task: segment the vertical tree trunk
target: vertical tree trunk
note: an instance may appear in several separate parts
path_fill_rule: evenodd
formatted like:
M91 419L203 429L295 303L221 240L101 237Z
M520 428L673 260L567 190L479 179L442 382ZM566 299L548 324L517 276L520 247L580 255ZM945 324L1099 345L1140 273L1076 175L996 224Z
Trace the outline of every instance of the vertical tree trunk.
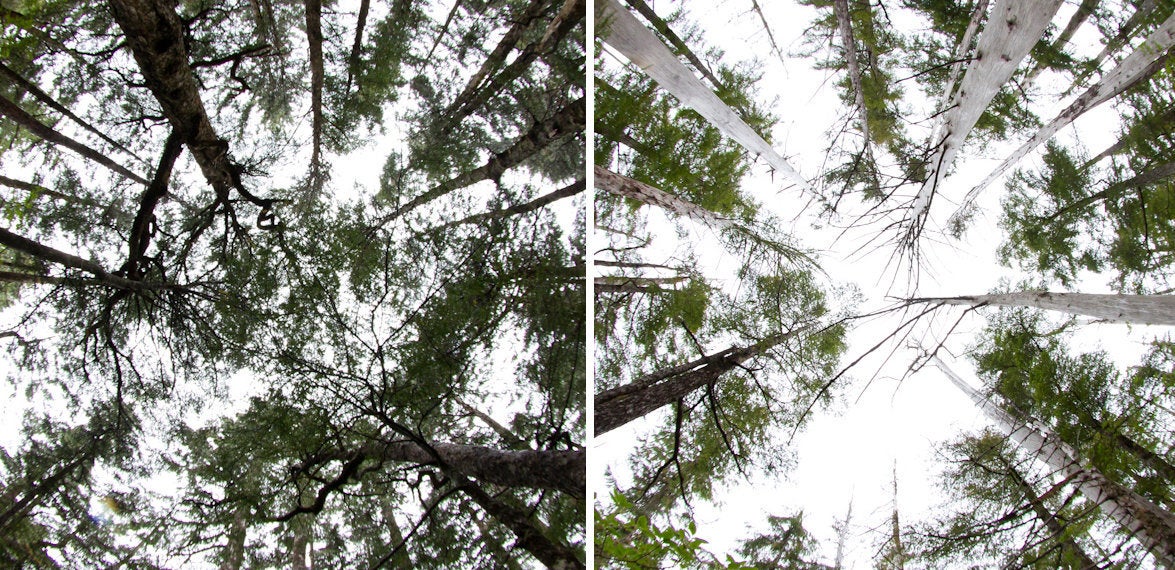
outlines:
M1175 566L1175 516L1147 499L1109 479L1096 470L1082 466L1066 445L1022 422L989 400L965 382L937 357L933 356L933 362L956 386L970 397L975 404L1030 456L1044 463L1072 481L1087 499L1123 527L1125 531L1133 536L1162 564L1169 567Z
M852 31L848 0L833 0L833 6L841 41L845 54L850 81L859 115L860 127L864 140L863 147L866 157L872 158L872 144L868 120L868 114L861 76L861 68L858 60L856 42ZM865 9L871 9L870 5Z
M224 548L225 552L224 560L220 566L220 570L240 570L243 564L247 532L246 513L246 507L241 506L237 509L227 533L227 543Z
M316 192L321 190L323 173L321 158L323 123L322 101L324 81L321 17L321 0L304 0L307 36L311 74L312 149L310 169L311 186Z
M805 191L810 191L807 183L798 172L711 90L689 71L656 36L615 0L602 0L596 4L597 18L604 41L621 53L674 97L703 116L709 123L752 153L763 158L774 168Z

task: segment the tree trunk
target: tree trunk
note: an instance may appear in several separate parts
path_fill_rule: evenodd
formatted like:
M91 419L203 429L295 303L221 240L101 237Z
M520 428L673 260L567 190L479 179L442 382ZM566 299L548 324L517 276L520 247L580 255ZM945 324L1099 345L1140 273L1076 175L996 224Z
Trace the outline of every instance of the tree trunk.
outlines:
M1101 0L1083 0L1077 10L1070 19L1067 25L1054 41L1051 46L1055 50L1061 51L1075 33L1078 28L1084 23L1097 7ZM1027 74L1023 82L1023 88L1028 91L1045 67L1038 61L1031 70Z
M321 158L323 123L322 101L324 81L321 16L321 0L304 0L309 59L311 74L312 149L310 171L311 186L316 192L321 190L323 173Z
M962 80L953 101L953 106L945 115L943 125L933 143L934 153L929 163L929 172L913 204L909 219L914 220L911 227L917 234L929 209L932 197L967 137L992 100L1012 76L1019 65L1039 39L1061 4L1061 0L1045 0L1030 2L1014 0L999 0L994 7L985 27L980 36L975 55Z
M1164 23L1149 36L1147 40L1136 49L1114 69L1102 77L1101 81L1088 89L1048 124L1044 126L977 185L968 192L962 204L952 216L952 220L958 220L968 211L978 195L996 179L1001 176L1030 152L1087 111L1116 96L1159 70L1170 55L1169 48L1175 44L1175 12Z
M731 347L712 355L679 365L669 367L645 376L625 385L601 391L594 398L595 433L597 437L677 401L695 390L715 382L724 374L751 358L757 356L797 335L810 329L812 325L806 325L784 333L777 334L745 347Z
M1083 294L1079 293L1031 292L1011 293L935 298L924 298L910 299L911 302L972 306L990 305L1031 307L1093 317L1113 322L1121 322L1134 324L1175 325L1175 295Z
M643 16L673 47L679 54L687 59L711 84L715 91L720 91L724 88L721 82L689 47L668 25L655 11L651 6L643 0L626 0L627 4Z
M356 25L355 35L352 49L348 58L347 78L345 85L344 94L350 97L350 89L355 75L358 74L361 61L363 34L368 16L370 5L370 0L361 0Z
M445 229L460 225L472 223L480 223L488 220L518 215L537 210L553 202L582 193L586 187L585 180L578 180L567 186L538 197L531 201L506 208L471 215L464 218L443 224L435 229Z
M953 384L969 396L975 404L1030 456L1044 463L1073 482L1086 498L1123 527L1125 531L1137 539L1162 564L1169 567L1175 566L1175 516L1143 497L1107 478L1098 471L1081 465L1068 446L1022 422L986 398L964 381L936 356L932 356L933 361Z
M1124 46L1144 19L1155 10L1157 5L1156 0L1143 0L1137 9L1119 30L1115 37L1110 39L1099 54L1094 58L1089 71L1083 73L1075 79L1073 86L1061 96L1065 97L1091 74L1100 68L1103 61L1112 53L1116 52Z
M120 151L134 158L138 157L118 142L113 140L88 122L79 117L36 85L7 66L0 62L0 77L4 77L13 86L28 93L44 104L57 111L74 122Z
M243 565L247 532L246 513L246 507L242 506L235 511L232 523L227 532L227 543L224 548L225 552L224 560L220 566L220 570L239 570Z
M123 31L127 42L144 77L146 85L161 105L164 114L174 129L178 130L206 179L216 192L220 201L227 202L230 192L234 188L255 204L259 201L240 184L239 169L229 160L229 142L216 135L200 97L200 92L188 60L184 25L169 3L159 0L110 0L115 21Z
M1147 118L1142 122L1135 125L1115 143L1085 163L1081 168L1086 169L1107 157L1119 154L1139 141L1160 136L1175 131L1175 106L1154 117Z
M51 127L44 124L25 111L21 107L4 96L0 96L0 115L6 116L38 137L53 144L67 148L86 158L92 160L118 174L128 179L147 186L148 181L101 153L77 141L58 132Z
M1092 570L1099 567L1071 537L1066 537L1064 528L1057 519L1056 515L1049 510L1044 502L1044 497L1037 494L1035 489L1031 483L1025 479L1013 465L1001 456L1000 460L1004 465L1010 478L1028 502L1034 513L1048 531L1060 541L1062 549L1079 562L1081 570Z
M115 288L136 291L150 290L159 288L159 286L113 275L96 263L52 248L11 232L4 228L0 228L0 244L38 259L76 269L92 274L100 281Z
M481 446L446 443L429 443L429 449L410 441L395 441L368 444L356 450L367 457L390 461L435 464L438 458L443 465L453 471L493 485L556 490L577 498L585 497L586 464L584 451L532 450L507 451ZM316 457L320 461L354 457L354 451L337 451Z
M511 505L493 498L479 487L458 474L456 482L459 488L499 523L510 529L517 537L517 546L524 548L550 569L555 570L573 570L584 569L585 565L576 555L574 550L547 537L544 531L528 513Z
M1128 179L1111 185L1105 189L1066 205L1047 217L1041 219L1042 224L1052 223L1065 214L1081 210L1094 203L1118 196L1129 190L1147 186L1161 181L1175 174L1175 161L1158 165L1142 173L1136 175Z
M480 67L470 78L463 89L441 115L446 117L454 110L462 108L472 99L482 85L488 75L503 65L507 57L530 28L551 6L551 2L544 0L531 0L522 13L515 15L511 18L512 25L505 33Z
M733 221L672 194L636 180L610 171L600 166L594 166L595 187L617 196L628 198L647 204L659 207L675 215L691 218L716 230L721 230L733 226Z
M437 185L402 205L381 220L381 224L397 218L452 191L486 180L498 180L505 171L520 164L535 154L554 143L582 133L586 123L586 112L585 99L581 97L565 106L554 115L546 120L537 122L519 139L510 147L498 154L491 156L484 165L473 170L456 176Z
M868 112L861 77L861 70L857 55L857 48L851 25L848 0L833 0L833 6L841 41L845 54L849 76L859 114L860 127L864 140L863 149L867 157L872 158L872 145L868 120ZM870 5L865 9L871 9Z
M774 168L805 191L810 191L808 184L795 169L711 90L689 71L656 36L615 0L603 0L596 4L597 18L604 41L621 53L684 105L695 110L716 128L752 153L763 158Z

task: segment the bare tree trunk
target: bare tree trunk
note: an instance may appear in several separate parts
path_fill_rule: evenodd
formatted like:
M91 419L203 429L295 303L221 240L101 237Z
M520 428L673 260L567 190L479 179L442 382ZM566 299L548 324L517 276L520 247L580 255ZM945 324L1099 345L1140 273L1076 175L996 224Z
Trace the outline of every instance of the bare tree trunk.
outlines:
M220 566L220 570L239 570L243 564L247 532L246 513L246 507L242 506L235 511L232 523L227 532L227 543L225 547L225 558Z
M1049 510L1044 502L1044 497L1038 494L1032 484L1024 478L1016 468L1001 455L999 459L1004 464L1008 476L1015 484L1030 505L1034 513L1048 531L1060 541L1062 549L1078 560L1082 570L1087 569L1091 570L1099 567L1071 537L1066 537L1064 528L1057 519L1056 515Z
M983 180L969 191L962 204L952 216L953 220L958 220L969 211L978 195L996 179L1004 174L1030 152L1087 111L1116 96L1159 70L1170 55L1169 49L1175 44L1175 12L1164 23L1149 36L1147 40L1136 49L1114 69L1105 75L1100 82L1088 89L1048 124L1043 127L1009 156Z
M934 194L965 140L994 97L1012 76L1019 65L1039 39L1061 4L1061 0L1047 0L1028 2L1013 0L998 0L979 39L974 58L961 82L952 107L945 115L942 127L932 142L935 151L930 160L928 176L915 199L909 218L912 237L917 237L927 214Z
M363 38L363 34L368 16L370 5L370 0L361 0L356 25L355 38L353 44L352 49L348 58L348 67L347 76L344 93L350 96L350 90L354 77L358 73L361 57Z
M42 123L19 106L5 97L0 96L0 115L6 116L38 137L59 146L67 148L93 161L130 180L145 185L149 183L146 179L138 175L99 152L65 135Z
M457 474L457 484L459 488L499 523L512 531L517 539L517 545L528 551L549 568L553 570L577 570L586 568L584 564L572 549L547 537L542 527L526 512L518 508L493 498L478 486Z
M516 166L540 151L554 143L582 133L586 123L586 112L585 99L581 97L565 106L549 119L535 123L531 129L506 150L489 158L484 165L473 170L456 176L437 185L402 205L381 220L382 223L395 219L452 191L486 180L498 180L505 171Z
M112 139L85 120L79 117L36 85L7 66L0 62L0 77L3 77L14 86L28 93L41 102L65 116L122 152L134 158L138 158L135 154L116 141Z
M95 262L52 248L13 233L6 229L0 227L0 244L38 259L89 273L95 276L99 281L119 289L138 291L157 289L160 286L128 279L112 274Z
M626 0L627 4L643 16L673 47L679 54L687 59L711 84L714 90L719 91L724 88L721 82L689 47L648 4L643 0Z
M506 208L472 215L438 226L437 229L444 229L470 223L480 223L488 220L518 215L537 210L553 202L582 193L586 185L584 180L579 180L569 185L541 196L531 201Z
M532 450L505 450L473 445L445 443L428 443L427 447L412 441L401 441L367 444L356 450L338 450L314 456L308 463L319 463L328 461L353 459L358 453L368 458L377 458L385 461L408 462L422 464L435 464L439 462L447 469L484 482L501 486L556 490L577 498L585 497L586 460L584 451Z
M1134 126L1116 142L1085 163L1082 168L1087 168L1106 158L1120 153L1140 140L1157 136L1175 131L1175 106L1158 115Z
M703 116L709 123L752 153L763 158L774 168L805 191L810 191L808 184L795 169L711 90L689 71L656 36L615 0L602 0L596 4L597 19L604 34L603 40L622 54L674 97Z
M462 90L442 114L447 115L453 110L464 107L473 97L482 85L488 75L499 68L504 64L507 57L530 28L550 7L551 3L545 0L531 0L522 13L511 18L512 24L479 68L471 77Z
M1030 456L1046 464L1071 480L1088 500L1099 507L1105 515L1117 522L1152 554L1159 563L1169 567L1175 565L1175 516L1138 494L1109 479L1096 470L1082 466L1068 446L1031 426L1015 419L1012 415L989 400L965 382L936 356L931 356L933 363L1016 443Z
M659 207L673 214L691 218L716 230L721 230L733 226L733 221L672 194L636 180L610 171L600 166L594 166L595 187L615 195L636 200L643 203Z
M860 128L864 139L863 147L866 157L872 159L872 144L868 120L868 112L861 77L861 70L857 55L856 41L852 30L849 9L848 0L833 0L833 6L841 41L845 54L849 76L859 114ZM865 9L871 9L870 5Z
M1175 325L1175 295L1083 294L1079 293L1029 292L950 297L910 299L916 303L938 303L950 305L978 306L987 305L1031 307L1093 317L1110 321L1136 324Z
M1084 23L1097 7L1101 0L1083 0L1077 10L1070 19L1064 30L1058 36L1054 41L1051 46L1054 50L1062 50L1080 26ZM1034 66L1025 77L1022 85L1025 90L1032 86L1044 67L1039 61Z

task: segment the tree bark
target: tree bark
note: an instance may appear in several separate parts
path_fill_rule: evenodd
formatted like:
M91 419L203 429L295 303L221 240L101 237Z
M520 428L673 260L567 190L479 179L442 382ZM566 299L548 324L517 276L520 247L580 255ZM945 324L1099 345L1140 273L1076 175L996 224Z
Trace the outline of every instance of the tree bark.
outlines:
M324 81L321 17L321 0L304 0L306 27L311 75L312 148L310 170L311 186L317 191L321 190L323 172L321 158L323 123L322 101Z
M915 303L939 303L951 305L977 306L986 305L1031 307L1088 316L1115 322L1158 325L1175 325L1175 295L1083 294L1079 293L1031 292L1009 293L968 296L909 299Z
M935 365L1014 441L1029 455L1047 465L1071 480L1083 495L1140 542L1160 563L1168 567L1175 566L1175 516L1147 499L1109 479L1095 469L1083 467L1067 445L1021 421L1016 420L1012 415L986 398L964 381L936 356L931 356Z
M453 471L484 482L502 486L557 490L577 498L585 497L586 461L584 451L530 450L507 451L481 446L446 443L429 443L430 450L410 440L367 444L356 450L337 451L315 456L317 461L341 460L352 458L357 451L368 457L390 461L432 464L438 462L432 451L435 451L442 464Z
M529 514L520 509L493 498L478 486L457 474L457 484L461 490L497 521L511 530L517 538L517 545L525 549L551 570L573 570L584 569L585 565L576 555L574 550L549 538Z
M357 75L361 61L363 34L368 16L370 5L370 0L361 0L356 25L355 38L353 44L352 49L348 58L348 65L347 78L345 86L344 93L349 96L352 83L355 75Z
M1065 46L1075 33L1094 11L1100 2L1100 0L1082 0L1077 10L1070 19L1064 30L1058 36L1051 45L1052 48L1059 51ZM1032 86L1039 75L1045 67L1038 61L1031 70L1026 75L1023 83L1025 91Z
M638 12L676 49L679 54L687 59L711 84L716 91L721 91L724 87L721 82L689 47L668 25L655 11L651 6L643 0L626 0L626 3Z
M969 191L958 210L952 215L952 219L957 221L969 210L979 194L1035 148L1086 112L1115 97L1159 70L1171 54L1170 49L1175 43L1175 12L1164 22L1147 39L1115 68L1104 76L1099 83L1089 88L1063 111L1025 142L984 179Z
M716 230L726 229L733 225L733 221L681 198L639 181L610 171L600 166L594 166L595 187L614 195L632 199L647 204L659 207L675 215L691 218Z
M805 325L784 333L777 334L745 347L731 347L712 355L660 370L627 384L598 392L594 398L594 409L595 433L597 437L677 401L695 390L715 382L724 374L751 358L757 356L797 335L810 329L812 325Z
M942 127L932 142L935 152L930 161L928 175L916 197L910 213L911 228L918 233L939 184L974 126L1002 87L1012 76L1019 65L1039 39L1061 4L1061 0L1045 0L1033 2L1023 2L1016 0L998 0L980 36L975 55L961 82L952 107L945 115Z
M656 36L615 0L602 0L596 4L597 19L600 23L604 41L621 53L664 89L688 107L695 110L717 129L752 153L763 158L774 168L805 191L810 191L809 185L798 172L711 90L689 71Z
M486 180L498 180L505 171L520 164L538 152L556 142L582 133L586 123L586 112L585 99L581 97L565 106L549 119L535 123L529 131L503 152L490 157L483 166L454 177L439 184L402 205L381 220L381 224L400 217L415 209L452 191Z
M220 570L239 570L243 564L245 549L245 542L247 534L247 525L245 517L246 506L238 507L234 515L232 523L227 533L227 543L225 547L225 558L220 566Z
M464 107L475 95L488 75L500 67L527 30L551 7L551 3L545 0L531 0L521 14L516 15L511 18L512 24L479 68L468 81L463 89L442 114L446 116L454 110Z
M128 279L111 274L95 262L78 257L44 245L13 233L6 229L0 227L0 244L38 259L76 269L92 274L101 282L116 288L134 291L140 291L158 289L159 285Z
M841 41L845 54L849 76L859 114L860 128L864 139L863 148L867 157L872 157L872 144L868 120L868 114L862 82L861 69L857 55L856 41L852 29L848 3L848 0L833 0L834 14L836 18ZM871 9L870 5L865 9Z
M1081 570L1092 570L1099 567L1071 537L1066 537L1064 528L1057 519L1057 516L1048 509L1044 502L1044 497L1038 494L1032 484L1023 477L1016 468L1001 455L999 459L1004 465L1007 474L1028 502L1036 516L1055 537L1060 541L1062 549L1079 561Z
M0 96L0 115L6 116L38 137L56 145L67 148L88 159L92 160L125 178L144 185L149 184L146 179L138 175L99 152L65 135L42 123L19 106L5 97Z
M229 142L216 135L201 99L199 89L188 60L184 25L169 3L159 0L110 0L114 18L124 33L126 40L143 75L146 85L161 105L164 114L174 129L178 130L208 183L213 187L219 200L227 203L231 190L235 189L256 205L267 207L270 202L252 197L240 182L240 171L229 159Z

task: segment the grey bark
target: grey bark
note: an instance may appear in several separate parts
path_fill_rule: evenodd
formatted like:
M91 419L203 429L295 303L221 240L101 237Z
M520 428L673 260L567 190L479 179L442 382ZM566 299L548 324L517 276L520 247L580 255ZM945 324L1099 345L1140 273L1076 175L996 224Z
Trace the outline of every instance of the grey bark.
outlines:
M911 302L971 306L990 305L1031 307L1093 317L1113 322L1158 325L1175 325L1175 295L1085 294L1081 293L1029 292L966 296L910 299Z
M1120 94L1130 87L1156 72L1170 55L1170 49L1175 43L1175 12L1166 21L1114 69L1102 77L1101 81L1088 89L1048 124L1043 127L1009 156L983 180L969 191L958 210L952 216L952 220L960 220L965 213L969 211L978 195L1030 152L1089 110Z
M1073 451L1062 442L1015 417L982 395L956 374L935 355L931 361L993 421L1030 456L1048 466L1072 481L1085 497L1136 539L1162 564L1169 567L1175 566L1175 516L1138 494L1109 479L1097 470L1081 464Z
M696 205L686 200L644 183L610 171L600 166L594 166L594 184L596 188L618 196L632 199L647 204L659 207L673 214L691 218L716 230L721 230L732 226L734 222L711 211Z
M695 110L713 126L752 153L763 158L774 168L805 191L810 191L808 184L795 169L711 90L689 71L656 36L615 0L602 0L596 4L597 16L604 42L618 51L684 105Z

